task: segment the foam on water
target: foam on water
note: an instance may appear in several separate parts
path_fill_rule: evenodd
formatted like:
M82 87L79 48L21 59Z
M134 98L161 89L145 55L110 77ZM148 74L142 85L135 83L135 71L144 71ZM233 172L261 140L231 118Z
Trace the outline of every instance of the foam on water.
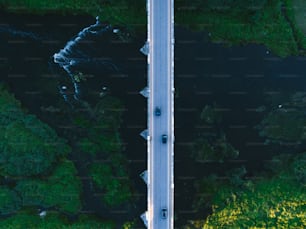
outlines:
M111 70L118 71L117 67L112 63L108 61L98 60L81 50L81 45L88 43L88 38L96 37L111 30L112 29L111 25L105 25L101 24L98 17L96 17L96 23L85 28L78 33L72 40L68 41L64 48L57 53L53 54L53 61L61 67L67 72L70 77L74 87L74 94L73 99L77 100L81 99L82 93L80 82L76 82L75 75L79 73L74 70L76 65L82 64L100 62L98 63L101 67L105 67ZM65 96L64 100L67 100L67 96ZM91 47L89 46L86 48L88 49Z
M43 40L43 37L40 36L32 32L28 32L14 28L10 26L5 25L1 25L0 28L0 33L5 33L9 34L13 36L16 36L28 39L31 39L36 41Z

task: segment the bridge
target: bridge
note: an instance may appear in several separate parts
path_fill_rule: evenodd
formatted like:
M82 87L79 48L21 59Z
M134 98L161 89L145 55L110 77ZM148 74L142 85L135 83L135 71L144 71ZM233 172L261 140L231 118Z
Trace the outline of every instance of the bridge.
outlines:
M174 227L173 223L174 215L174 0L147 0L148 28L148 35L147 42L141 50L143 53L148 55L148 86L141 93L148 98L148 129L141 133L147 139L148 169L141 175L147 184L148 189L147 204L147 211L141 216L146 226L150 229L169 229Z

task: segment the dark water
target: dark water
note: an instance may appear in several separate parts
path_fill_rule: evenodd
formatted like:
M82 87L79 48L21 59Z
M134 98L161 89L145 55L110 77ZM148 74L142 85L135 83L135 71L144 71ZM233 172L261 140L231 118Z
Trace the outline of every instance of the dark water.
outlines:
M68 74L53 62L53 55L63 48L66 44L70 40L84 28L95 23L95 19L91 17L62 17L58 16L34 17L27 15L17 18L13 15L3 14L1 18L0 37L0 65L2 74L1 81L6 83L15 95L30 112L35 114L41 119L57 130L59 136L64 136L68 127L69 119L64 112L47 112L46 108L54 107L69 110L69 106L63 99L58 90L58 86L65 85L73 92L73 85ZM140 215L146 208L146 186L138 175L146 169L146 143L138 134L146 127L146 100L138 92L146 85L146 58L138 50L143 44L144 39L140 37L132 43L121 42L115 34L108 32L99 37L95 37L88 43L81 44L75 52L82 51L95 59L113 62L118 67L119 71L111 71L95 61L91 61L85 65L81 63L75 69L89 75L88 80L82 86L86 98L93 102L97 100L101 88L107 87L110 94L115 96L122 100L126 110L124 114L121 133L126 149L125 154L127 155L137 197L137 202L135 207L126 212L115 209L111 212L107 212L98 203L97 198L93 198L92 192L90 192L89 183L86 179L82 179L85 187L83 197L84 205L83 212L96 213L103 218L108 217L117 220L130 220ZM81 178L85 178L86 170L81 159L72 155L70 159L75 162Z
M263 119L264 114L254 111L258 107L264 105L270 109L286 101L286 95L299 91L305 92L306 86L305 63L306 59L302 57L292 57L281 59L269 53L265 47L258 45L249 45L242 47L235 46L229 47L207 42L208 36L204 33L192 33L186 30L177 28L176 33L175 66L176 88L179 92L179 97L176 101L176 147L175 151L176 159L175 165L176 177L176 210L184 219L191 218L202 218L207 212L196 213L192 211L190 201L192 201L192 183L199 178L214 173L224 176L227 170L245 165L249 176L254 176L264 169L264 163L270 160L273 155L282 152L293 152L292 147L269 146L264 144L265 139L259 137L257 130L253 128ZM211 104L216 103L223 117L222 128L231 144L241 152L237 159L227 161L223 164L188 161L188 147L195 137L195 132L200 128L195 121L203 107L207 104Z
M306 82L304 73L306 58L292 57L281 59L268 52L262 45L250 45L243 47L226 47L208 42L207 33L195 33L176 27L175 34L176 39L175 54L175 86L178 93L175 103L175 134L176 138L175 151L175 207L177 219L177 227L181 226L187 219L202 218L209 212L192 212L192 205L194 190L193 182L201 177L214 173L222 175L229 169L245 165L250 177L263 169L263 162L271 159L272 155L282 149L277 146L267 146L254 128L263 117L262 113L254 112L257 107L270 104L269 97L278 98L277 102L282 103L286 94L297 91L305 91ZM30 112L35 114L55 128L60 134L65 128L66 117L61 113L55 115L43 111L42 107L66 105L58 91L58 85L66 84L72 88L71 81L66 72L53 62L52 56L65 46L67 42L84 28L96 22L92 17L52 16L41 17L8 15L2 14L0 30L0 65L2 74L1 79L8 84L11 90ZM93 62L77 65L76 69L91 76L83 86L86 99L94 99L103 86L107 86L111 94L120 98L124 103L126 110L124 114L121 133L126 146L125 153L128 159L132 177L139 196L136 209L127 215L136 217L146 209L146 186L138 176L146 167L146 142L138 135L146 126L146 100L137 93L146 85L146 58L138 51L145 40L145 34L139 36L131 43L120 42L116 34L109 32L98 38L94 38L92 43L84 45L79 49L91 56L112 62L118 67L119 71L109 71ZM228 141L241 152L238 158L224 163L211 163L195 162L189 157L190 146L199 127L196 121L201 110L205 105L216 103L223 116L222 129L226 134ZM85 211L103 213L87 191L83 197L86 204ZM79 165L80 176L84 173ZM120 214L116 217L127 217Z

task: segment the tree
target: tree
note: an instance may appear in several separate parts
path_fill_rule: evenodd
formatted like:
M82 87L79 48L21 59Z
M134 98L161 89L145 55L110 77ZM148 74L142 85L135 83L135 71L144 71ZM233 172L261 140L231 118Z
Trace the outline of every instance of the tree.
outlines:
M255 189L236 194L232 193L224 199L225 196L221 196L220 201L222 200L226 202L227 206L219 208L218 205L214 205L213 208L214 213L206 219L206 225L207 229L211 226L222 225L230 227L242 227L247 228L256 226L268 228L305 228L306 224L305 207L306 209L306 195L305 190L298 185L279 178L274 180L265 180L256 185Z
M56 213L48 212L46 216L42 218L37 215L30 212L22 212L15 215L0 221L0 228L13 229L22 229L26 228L37 229L53 229L57 228L64 229L91 229L96 228L111 229L115 229L115 223L111 221L104 221L93 218L87 216L81 215L77 221L71 223L65 218Z
M0 88L0 125L1 129L0 136L0 166L3 174L11 176L30 176L44 174L44 175L48 173L53 165L58 159L63 157L70 152L70 147L67 145L65 140L58 137L55 131L46 124L43 123L33 115L29 115L22 111L20 104L16 99L1 87Z
M284 177L288 176L287 173L289 173L290 174L288 178L289 179L293 179L303 186L305 186L306 184L306 152L305 152L294 155L293 155L289 153L285 154L276 155L272 160L267 163L266 164L267 169L277 175Z
M260 136L265 137L269 140L273 142L281 143L305 141L306 137L306 131L303 129L306 124L306 120L303 111L295 109L289 109L283 108L285 109L276 109L272 111L266 116L258 127L260 130Z
M294 176L293 176L297 181L299 183L305 187L306 187L306 154L305 152L296 156L293 161L290 167L291 170Z
M126 202L131 199L131 189L129 184L129 180L126 172L124 170L122 165L121 167L117 160L118 166L104 163L95 163L90 166L90 171L89 175L91 176L93 181L97 188L101 190L103 194L102 199L105 204L111 207L117 206Z
M191 148L191 153L192 157L196 160L203 161L214 161L223 162L225 161L223 160L236 158L239 154L239 151L234 148L227 140L225 134L221 133L220 136L216 136L220 134L217 134L217 132L215 136L205 136L205 133L200 133L200 135L204 135L196 138Z
M0 84L0 127L4 126L13 120L21 119L23 117L24 113L21 107L21 106L20 102L15 99L14 96L9 93L8 92L4 87L4 86Z
M81 185L80 181L76 176L77 172L72 162L67 160L64 160L56 167L51 176L44 180L35 179L23 180L19 181L15 189L17 193L21 195L22 202L24 206L42 206L47 208L50 207L57 207L61 211L74 214L78 212L81 208L81 203L80 199L81 191Z
M264 179L253 185L250 185L244 190L232 188L220 188L216 196L213 201L212 210L212 214L208 216L206 220L198 221L191 221L190 224L194 226L186 227L187 228L199 228L204 229L227 228L279 228L281 229L290 228L294 229L306 227L306 217L305 213L306 209L306 195L305 188L300 185L293 180L290 180L283 177L276 177L272 179Z
M250 11L254 11L262 9L263 7L267 2L267 0L196 0L191 2L187 0L178 0L176 3L179 7L184 6L194 7L198 9L205 9L223 11L227 10L228 11Z
M267 113L259 125L255 126L259 131L260 136L265 137L267 143L271 142L280 144L287 143L300 143L306 140L306 132L304 127L306 124L305 111L306 113L306 93L302 92L297 92L293 94L285 94L285 96L280 98L275 98L271 101L272 103L272 107L271 111ZM277 102L277 104L273 103Z
M97 122L97 124L96 128L100 128L109 131L114 130L112 131L117 131L120 126L122 120L121 119L122 114L124 110L123 106L119 99L109 96L104 96L98 103L95 108L95 114Z
M121 121L122 113L124 109L121 103L117 98L106 95L96 105L93 113L94 119L90 122L83 117L81 113L77 115L74 120L75 124L82 130L82 137L77 143L81 150L86 153L90 153L93 156L98 153L103 154L106 156L112 153L118 153L122 151L123 147L122 141L118 132L120 127Z
M20 207L20 199L15 192L4 186L0 186L0 214L4 215L6 214L10 214L16 212Z

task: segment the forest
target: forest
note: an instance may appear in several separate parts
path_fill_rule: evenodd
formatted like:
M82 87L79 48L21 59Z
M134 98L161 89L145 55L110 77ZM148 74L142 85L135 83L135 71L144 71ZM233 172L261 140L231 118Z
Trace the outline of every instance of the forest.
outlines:
M97 194L95 199L104 212L125 210L130 211L139 193L135 190L134 185L120 132L122 117L125 111L124 103L114 96L108 94L91 103L85 101L75 110L62 109L61 113L70 129L61 132L57 127L48 124L32 113L16 99L8 86L4 82L0 88L0 211L1 215L0 228L135 228L135 219L123 220L107 215L103 218L92 217L83 212L85 204L83 199L85 191L84 186L89 184L91 192ZM255 128L267 145L278 146L270 161L266 162L264 170L250 173L243 165L221 173L196 174L191 203L197 217L184 222L180 228L189 229L214 228L306 228L306 162L305 145L306 135L305 128L306 97L305 93L298 92L287 95L280 108L276 101L269 107L260 107L256 110L263 116L262 120ZM297 56L305 55L306 42L304 33L299 21L295 0L263 0L257 1L247 0L196 0L191 2L186 0L175 0L175 26L187 28L193 31L206 31L211 41L228 47L253 43L263 45L269 50L280 57ZM69 15L85 15L98 16L109 23L126 27L133 36L146 33L146 18L145 1L121 0L117 1L105 0L93 0L89 6L86 0L43 1L37 0L0 0L0 8L4 11L21 15L27 13L42 15L52 14ZM204 104L196 119L198 126L206 126L191 133L193 140L188 149L190 160L194 162L213 162L221 165L238 158L240 153L229 140L230 136L221 128L223 120L217 105ZM85 166L77 165L77 161L87 161ZM78 176L81 169L88 179ZM48 211L46 216L38 216L44 211Z
M0 222L1 228L24 228L25 224L27 228L49 228L67 224L64 228L84 228L81 226L92 228L116 228L116 222L111 222L91 219L82 213L82 183L75 165L71 160L71 154L86 155L87 161L88 176L93 186L93 192L105 193L100 197L101 203L108 209L123 205L132 199L131 189L126 166L126 160L121 152L121 146L118 131L121 113L113 113L112 110L121 106L119 101L111 97L106 97L100 102L95 111L96 123L91 123L80 114L73 120L76 126L82 133L82 138L76 141L78 145L70 147L67 140L60 138L52 128L38 119L35 115L29 114L19 101L15 99L13 95L9 93L6 87L2 85L0 89L0 123L1 127L0 144L1 185L0 190L1 194L0 209L1 215L10 217ZM44 217L39 218L38 213L34 214L37 209L43 209L51 213L46 216L47 222ZM81 219L70 225L68 218L74 215ZM97 157L109 161L109 163L98 162ZM100 128L92 128L92 125L100 125ZM105 133L100 133L103 128Z

